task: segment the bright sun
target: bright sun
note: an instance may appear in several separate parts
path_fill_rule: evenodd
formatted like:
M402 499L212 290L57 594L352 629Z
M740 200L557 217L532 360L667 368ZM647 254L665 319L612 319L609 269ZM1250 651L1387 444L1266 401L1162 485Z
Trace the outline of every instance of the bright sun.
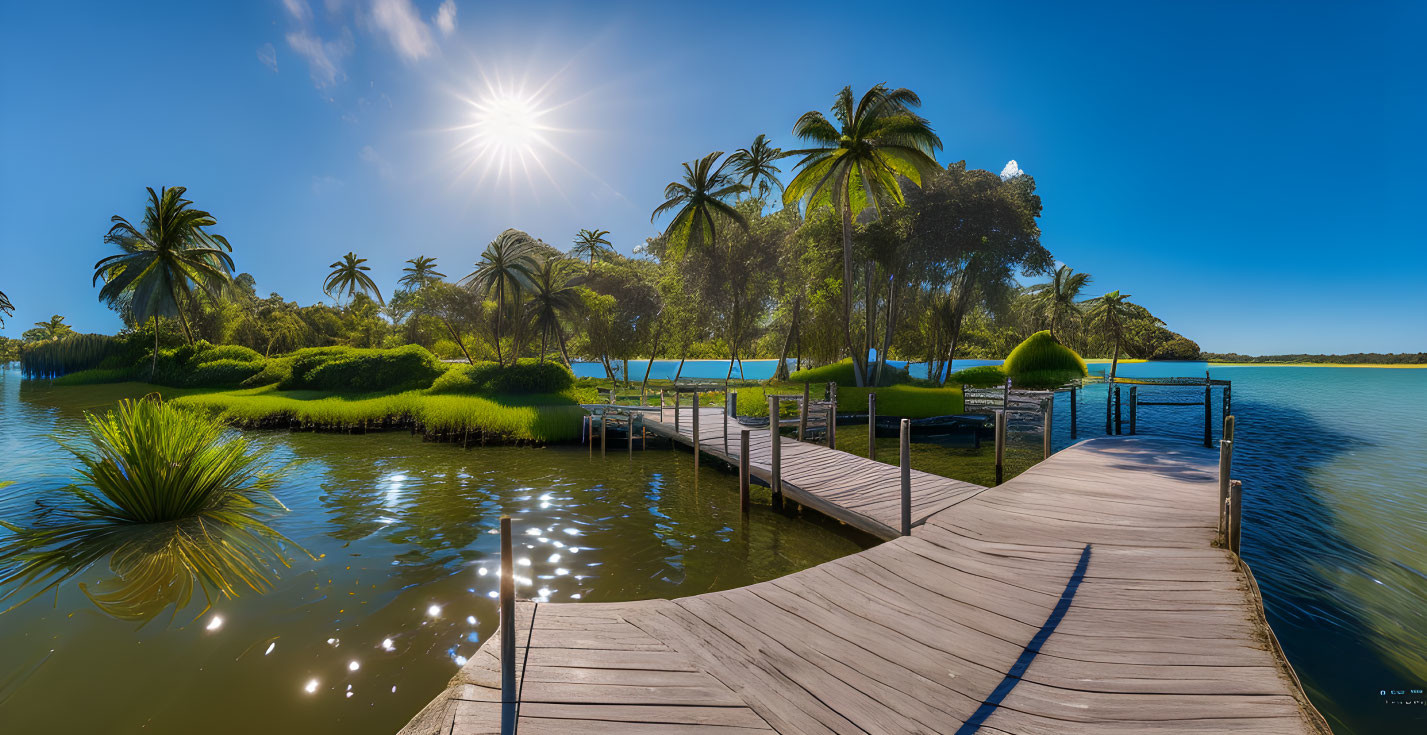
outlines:
M456 149L470 158L465 171L476 173L479 179L505 180L512 185L520 178L533 181L536 171L549 175L542 157L546 154L562 155L546 135L557 131L546 118L554 109L543 104L540 96L521 89L488 83L478 98L466 100L470 116L467 123L457 128L465 137Z

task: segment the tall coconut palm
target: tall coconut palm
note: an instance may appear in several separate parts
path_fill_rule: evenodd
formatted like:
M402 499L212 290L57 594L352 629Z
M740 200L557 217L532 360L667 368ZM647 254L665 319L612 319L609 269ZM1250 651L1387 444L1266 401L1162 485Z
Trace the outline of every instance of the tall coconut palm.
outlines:
M1117 290L1091 300L1085 317L1091 328L1099 330L1113 345L1112 363L1107 379L1113 384L1122 346L1126 338L1127 323L1134 315L1128 294L1122 294ZM1107 392L1106 415L1106 433L1111 433L1111 397L1114 391L1111 387Z
M903 177L917 185L937 167L933 154L943 146L926 120L910 110L920 105L919 97L905 88L890 90L880 84L869 89L856 103L851 86L841 89L832 108L837 126L818 111L808 111L797 121L792 132L801 139L813 143L815 147L789 152L802 157L797 166L799 172L782 193L785 207L805 200L809 210L822 206L834 207L841 213L843 241L843 309L845 346L852 353L856 385L866 385L867 339L859 353L852 343L852 239L854 218L868 206L878 213L885 204L901 204L904 197L897 177ZM869 312L866 337L870 339L873 315Z
M544 361L548 348L548 338L553 333L557 339L562 357L568 365L569 359L560 323L560 318L573 312L583 303L578 285L582 277L572 274L572 262L562 257L549 257L540 262L532 274L529 300L526 307L529 318L541 331L540 362Z
M683 182L670 182L665 190L666 201L654 210L651 216L651 222L664 213L678 209L663 234L672 257L680 258L689 246L699 249L712 245L716 239L720 220L730 221L747 230L747 220L726 200L746 191L748 187L738 183L724 170L732 159L726 159L714 167L724 152L715 151L696 161L684 163Z
M1080 295L1084 288L1090 284L1092 278L1086 273L1076 273L1068 265L1061 265L1054 273L1049 282L1031 287L1031 302L1037 314L1049 322L1051 336L1064 343L1063 335L1058 332L1062 325L1071 323L1081 316Z
M4 326L4 317L13 315L14 311L14 307L7 295L3 292L0 292L0 326Z
M436 271L436 258L423 256L418 257L404 261L411 265L403 270L403 275L399 280L399 285L413 291L419 289L427 284L445 277L445 274Z
M603 260L610 258L614 253L610 242L606 237L610 231L594 229L581 229L577 234L574 240L574 246L571 251L572 256L578 259L586 259L591 270L596 259Z
M787 155L781 149L770 144L765 134L759 134L748 148L741 149L730 155L729 159L738 175L738 181L748 187L750 191L757 189L759 200L764 200L773 188L782 191L784 187L777 177L781 170L773 163Z
M98 299L113 307L126 304L137 323L153 318L155 335L154 366L156 371L159 332L157 321L159 317L178 317L190 345L194 339L180 308L181 301L192 300L195 287L216 298L231 285L233 268L230 243L223 236L208 233L206 229L217 223L210 213L192 207L192 202L184 198L186 187L164 187L158 193L148 187L149 200L139 227L118 214L111 217L112 226L105 238L106 243L117 246L121 252L98 261L94 267L93 284L105 280Z
M349 252L342 259L330 265L331 271L323 283L324 293L338 299L345 292L348 297L353 297L358 293L374 293L379 303L385 303L376 284L367 273L371 268L363 265L368 259L357 258L353 252Z
M530 286L537 266L534 255L536 241L523 231L508 228L487 246L480 260L475 263L475 270L462 279L460 284L483 296L494 292L496 300L495 323L495 346L498 364L504 365L501 347L503 313L507 310L507 297L518 299L521 292Z

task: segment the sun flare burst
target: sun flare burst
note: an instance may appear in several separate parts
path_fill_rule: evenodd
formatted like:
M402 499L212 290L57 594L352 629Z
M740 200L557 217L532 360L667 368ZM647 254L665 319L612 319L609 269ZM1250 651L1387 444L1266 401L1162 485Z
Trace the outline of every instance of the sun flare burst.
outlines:
M457 153L470 158L462 174L476 174L479 184L487 180L504 181L513 186L517 180L524 178L533 184L536 172L551 178L544 157L550 155L566 157L552 142L551 135L561 131L551 124L550 115L557 108L547 103L540 91L531 92L522 87L495 83L487 80L481 93L473 98L463 98L469 119L455 129L464 136L455 149Z

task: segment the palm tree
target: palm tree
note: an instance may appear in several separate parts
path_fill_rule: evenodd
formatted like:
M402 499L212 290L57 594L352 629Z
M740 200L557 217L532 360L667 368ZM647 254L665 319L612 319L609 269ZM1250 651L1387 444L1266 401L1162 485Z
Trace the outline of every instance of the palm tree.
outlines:
M35 330L31 333L38 332L41 339L46 340L56 339L73 333L74 331L72 327L64 322L65 317L58 315L53 315L50 320L34 323Z
M498 364L504 365L501 351L502 317L506 308L507 294L517 299L522 290L530 286L537 266L533 253L535 242L527 233L514 229L507 229L488 245L479 261L475 263L476 269L462 280L461 284L483 296L495 291L496 300L495 323L495 346Z
M1057 331L1062 324L1080 317L1081 311L1079 303L1081 291L1092 281L1088 273L1076 273L1068 265L1061 265L1054 273L1051 281L1031 287L1031 302L1038 314L1049 322L1051 337L1058 337Z
M898 177L903 177L917 185L936 168L934 152L943 146L926 120L910 110L920 105L919 97L905 88L889 90L881 83L869 89L855 105L851 86L842 88L831 110L840 125L836 126L818 111L808 111L796 122L793 132L800 138L811 142L817 147L793 151L788 155L801 155L797 174L782 193L785 207L806 200L809 210L826 205L838 209L842 217L844 334L847 350L852 353L856 385L866 385L867 343L859 355L852 345L852 238L854 218L867 206L879 212L885 203L900 204L904 201ZM866 336L870 337L873 315L869 312Z
M730 155L729 159L739 176L738 181L748 187L750 191L756 186L759 192L758 199L765 200L769 192L774 188L782 191L784 187L776 176L782 171L772 163L786 155L781 149L771 145L764 134L759 134L748 148L741 149Z
M680 208L663 233L668 245L670 254L676 259L681 257L687 247L691 245L697 249L710 245L716 240L719 219L730 220L746 230L748 226L747 219L725 200L748 190L746 186L735 182L724 170L732 159L726 159L715 168L714 164L723 156L723 151L715 151L696 161L684 163L683 183L670 181L665 190L666 201L652 212L651 221L669 211Z
M4 316L12 316L14 312L14 307L7 295L3 292L0 292L0 326L4 326Z
M348 297L353 297L358 293L375 293L378 301L383 304L385 303L373 279L366 273L371 268L363 265L368 259L357 258L353 252L349 252L339 261L335 262L329 266L332 270L324 282L324 293L339 299L344 291Z
M551 333L556 335L564 361L568 364L569 360L560 323L561 316L573 312L581 305L582 301L578 284L582 277L572 275L571 261L560 257L549 257L540 262L534 271L531 281L531 297L526 306L529 317L541 331L541 345L540 360L543 364L548 347L548 338Z
M1108 377L1109 384L1114 382L1121 348L1126 338L1127 323L1134 315L1133 304L1128 301L1130 296L1117 290L1091 300L1086 316L1087 321L1092 328L1098 327L1106 338L1113 342L1112 364ZM1111 397L1114 389L1110 387L1107 391L1106 418L1106 433L1111 433Z
M158 193L148 187L149 201L139 228L118 214L111 217L112 226L105 238L106 243L119 247L120 253L99 260L94 267L93 283L105 280L98 299L113 307L126 303L137 323L153 318L155 335L154 368L156 372L159 332L157 320L160 316L178 317L188 342L192 344L192 334L180 308L181 301L192 299L195 286L215 298L232 284L231 244L223 237L204 230L216 224L216 219L208 212L192 208L192 202L184 198L186 187L163 187Z
M610 258L614 252L610 246L611 242L605 237L610 232L603 230L581 229L576 235L571 253L576 259L587 259L591 270L596 259L604 260Z
M410 290L417 290L431 282L445 277L445 274L435 271L436 262L435 258L423 256L418 257L404 261L412 265L402 270L404 274L399 280L399 284Z

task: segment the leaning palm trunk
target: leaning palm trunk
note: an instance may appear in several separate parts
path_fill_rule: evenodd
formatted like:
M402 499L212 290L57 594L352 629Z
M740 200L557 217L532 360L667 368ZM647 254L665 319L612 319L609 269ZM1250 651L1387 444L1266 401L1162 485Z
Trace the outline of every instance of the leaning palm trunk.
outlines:
M886 322L882 338L882 344L878 351L877 364L872 383L880 386L885 368L897 317L896 288L896 273L890 274L886 303Z
M662 334L662 323L655 331L652 349L646 365L646 370L641 385L641 395L646 389L653 363L659 351L659 344Z
M865 281L864 298L864 319L865 323L862 352L868 365L866 378L869 385L875 385L878 377L874 375L871 363L871 353L876 343L876 299L875 294L876 264L869 259L864 262ZM877 368L880 372L881 357L879 353Z
M1120 340L1117 336L1114 341L1114 345L1112 359L1112 363L1107 382L1106 423L1106 434L1112 434L1112 401L1114 390L1114 383L1120 349Z

